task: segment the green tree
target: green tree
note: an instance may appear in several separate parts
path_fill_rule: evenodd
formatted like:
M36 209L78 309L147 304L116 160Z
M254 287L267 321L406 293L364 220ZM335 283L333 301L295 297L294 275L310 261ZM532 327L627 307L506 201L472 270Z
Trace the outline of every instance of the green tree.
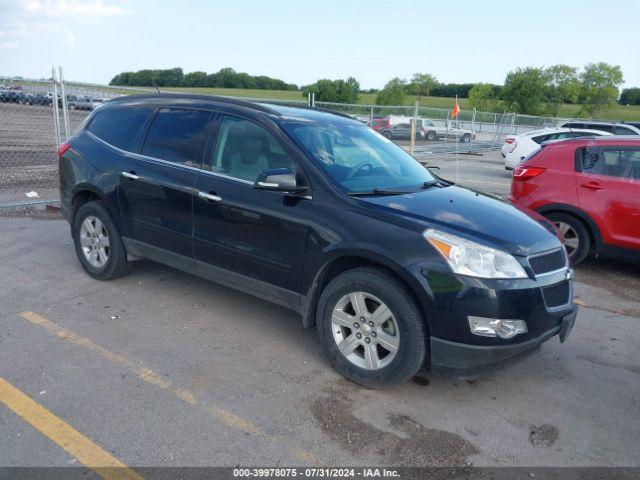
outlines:
M207 87L207 73L200 71L193 72L187 73L184 77L182 82L182 86L187 87Z
M407 86L406 90L408 94L415 96L418 101L420 100L420 97L429 95L433 89L438 83L437 79L433 76L429 74L421 73L415 73Z
M403 105L406 92L406 81L397 77L389 81L381 91L376 95L376 104L381 105Z
M345 80L338 80L322 79L317 81L313 84L303 87L302 92L302 96L307 97L308 93L313 93L316 101L343 103L357 103L359 96L360 84L355 78L350 77Z
M547 79L542 69L531 67L518 68L514 71L509 72L506 77L504 85L501 91L502 97L509 108L513 108L518 113L523 114L536 115L542 111L546 99L547 85Z
M610 108L617 100L619 93L619 88L623 82L623 75L620 67L601 62L596 64L592 63L585 66L583 71L580 76L581 84L581 89L579 100L582 105L582 110L587 116L592 117L597 113Z
M577 103L580 92L580 81L578 77L576 68L566 65L560 64L546 68L544 72L547 78L547 99L550 109L550 113L554 116L558 116L561 106L565 103Z
M485 83L478 83L470 89L468 94L469 104L472 108L476 108L478 111L489 112L495 109L497 101L496 89L494 85Z
M619 103L623 105L640 105L640 88L627 88L622 91L620 98Z

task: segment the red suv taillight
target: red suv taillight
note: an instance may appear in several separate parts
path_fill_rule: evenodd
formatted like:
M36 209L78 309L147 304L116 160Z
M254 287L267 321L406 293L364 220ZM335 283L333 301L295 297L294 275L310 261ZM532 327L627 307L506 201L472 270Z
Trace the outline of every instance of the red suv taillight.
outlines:
M513 173L513 181L527 181L538 176L546 170L545 168L537 167L532 167L524 165L521 165L516 167Z
M59 145L57 149L57 153L58 159L60 159L64 153L70 149L71 145L67 143L62 143L64 144Z
M510 144L514 143L515 139L516 138L506 138L505 141L505 143Z

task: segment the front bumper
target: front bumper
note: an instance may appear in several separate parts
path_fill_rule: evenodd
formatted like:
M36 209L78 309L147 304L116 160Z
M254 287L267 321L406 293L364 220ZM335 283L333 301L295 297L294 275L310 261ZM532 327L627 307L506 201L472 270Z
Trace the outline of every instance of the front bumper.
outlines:
M561 317L560 324L546 331L538 336L516 344L500 345L473 345L455 342L434 337L430 339L431 361L431 370L438 375L449 378L462 379L470 379L490 373L502 367L526 357L538 351L542 344L555 335L559 335L560 342L564 342L572 330L579 306L574 305L572 310Z

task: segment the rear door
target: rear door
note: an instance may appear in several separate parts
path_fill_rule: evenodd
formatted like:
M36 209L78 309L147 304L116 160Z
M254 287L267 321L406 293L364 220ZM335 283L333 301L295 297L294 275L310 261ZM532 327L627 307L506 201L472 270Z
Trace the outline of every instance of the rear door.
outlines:
M297 305L303 266L310 198L281 192L254 189L253 185L259 173L270 168L287 168L301 175L296 161L280 134L250 120L225 114L220 119L216 141L207 155L203 169L196 179L195 189L198 193L194 200L194 251L198 266L207 276L266 297L281 304Z
M630 146L607 146L605 147L586 147L578 150L576 158L578 197L580 207L591 215L598 225L605 243L625 248L640 249L640 147Z
M192 213L195 177L200 166L205 145L211 130L212 111L172 107L159 109L148 128L141 152L131 161L129 169L121 173L121 209L131 237L138 247L145 250L145 255L155 258L173 254L189 259L193 258L191 234L193 227Z

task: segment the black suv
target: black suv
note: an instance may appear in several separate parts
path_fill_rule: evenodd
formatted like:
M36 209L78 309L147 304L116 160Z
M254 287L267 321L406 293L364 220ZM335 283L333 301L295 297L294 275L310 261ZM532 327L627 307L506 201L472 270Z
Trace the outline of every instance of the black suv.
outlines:
M445 376L468 378L538 349L543 342L558 334L563 342L577 315L572 296L572 275L564 247L550 224L495 198L457 186L432 174L403 150L359 121L331 112L194 95L129 96L107 102L93 112L66 145L59 147L62 210L70 223L78 259L90 276L104 281L126 274L133 258L148 258L244 291L300 312L304 327L315 328L332 364L347 378L366 385L379 386L406 381L425 365Z

